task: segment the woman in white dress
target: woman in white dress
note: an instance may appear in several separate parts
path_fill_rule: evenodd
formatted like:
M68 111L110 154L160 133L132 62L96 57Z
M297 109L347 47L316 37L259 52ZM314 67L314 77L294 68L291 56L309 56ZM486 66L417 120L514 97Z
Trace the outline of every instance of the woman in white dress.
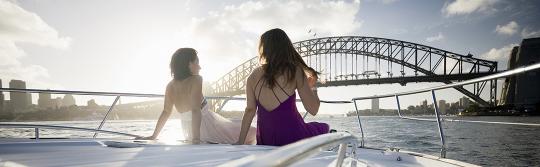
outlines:
M240 132L240 122L233 122L216 113L209 110L202 93L202 78L199 74L200 68L196 50L191 48L180 48L173 54L170 65L171 71L173 78L167 85L165 94L164 109L160 116L155 129L153 135L148 137L142 138L152 140L156 139L172 112L173 106L180 114L185 138L196 143L205 142L227 144L232 144L238 141L238 137ZM244 142L247 144L256 144L256 128L250 127L248 135L248 139Z

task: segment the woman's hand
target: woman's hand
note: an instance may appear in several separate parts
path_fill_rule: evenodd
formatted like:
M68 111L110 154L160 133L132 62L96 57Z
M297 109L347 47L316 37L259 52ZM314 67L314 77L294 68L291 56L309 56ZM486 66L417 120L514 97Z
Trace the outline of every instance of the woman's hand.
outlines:
M199 144L204 143L199 139L192 139L191 142L191 144Z
M311 88L314 88L316 85L318 79L318 75L319 73L312 68L309 68L305 71L307 75L308 86Z
M308 85L310 88L314 88L318 79L316 76L310 76L307 78L308 84Z

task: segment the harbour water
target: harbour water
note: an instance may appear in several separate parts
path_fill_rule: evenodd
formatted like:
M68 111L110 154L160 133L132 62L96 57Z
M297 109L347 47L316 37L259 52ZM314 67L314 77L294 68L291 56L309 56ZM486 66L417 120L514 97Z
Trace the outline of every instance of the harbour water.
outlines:
M504 125L455 122L443 122L443 130L446 137L447 149L447 158L454 159L484 166L540 166L540 127L536 126ZM395 148L438 156L441 146L437 125L435 122L406 120L395 117L361 117L367 147L380 148ZM123 132L145 136L151 134L155 125L155 121L137 121L115 120L106 123L103 129ZM360 131L356 117L308 117L306 121L317 121L329 123L332 128L342 131L348 131L360 136ZM540 123L540 117L455 117L451 119L461 119L485 121L510 122L533 123ZM40 130L40 137L91 137L93 133L64 130ZM54 121L50 122L24 122L29 123L95 128L99 125L98 121ZM179 120L170 120L159 138L181 139L183 135L179 134ZM0 138L9 137L33 137L35 129L0 129ZM101 133L99 137L109 137Z

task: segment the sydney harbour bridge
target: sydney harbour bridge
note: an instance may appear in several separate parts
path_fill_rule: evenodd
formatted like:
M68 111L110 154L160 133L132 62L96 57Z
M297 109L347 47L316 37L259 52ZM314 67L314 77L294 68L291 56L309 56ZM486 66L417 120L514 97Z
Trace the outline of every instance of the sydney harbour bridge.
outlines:
M329 37L310 39L293 43L294 46L309 66L322 73L318 87L342 86L374 84L399 84L404 85L414 82L437 82L448 84L459 81L471 79L497 73L497 62L474 58L471 54L463 55L437 48L415 43L398 40L374 37L354 36L338 36L336 37ZM246 79L255 68L259 66L258 56L239 65L219 79L211 84L211 90L205 95L214 96L233 96L245 94ZM477 83L464 87L454 88L482 106L494 106L496 102L496 92L497 88L496 79ZM487 98L480 97L486 88L485 94L489 94ZM213 103L216 107L224 102Z

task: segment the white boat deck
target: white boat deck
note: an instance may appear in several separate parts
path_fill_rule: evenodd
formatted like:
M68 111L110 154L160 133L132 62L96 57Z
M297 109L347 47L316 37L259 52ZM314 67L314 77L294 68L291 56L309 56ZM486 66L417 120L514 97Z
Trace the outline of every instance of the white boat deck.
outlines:
M262 155L278 147L269 146L245 145L205 144L195 145L179 142L172 144L167 144L156 142L142 144L136 143L130 140L118 141L122 143L110 143L111 141L84 139L42 139L38 140L28 139L0 139L0 166L216 166L244 157L251 155ZM391 166L395 167L424 166L475 166L475 165L447 159L441 159L437 157L415 153L386 151L374 149L362 148L357 148L357 156L359 161L358 166ZM337 158L337 153L333 151L322 151L315 156L306 159L292 165L293 166L329 166ZM107 147L105 144L116 146L122 146L123 143L133 148Z

